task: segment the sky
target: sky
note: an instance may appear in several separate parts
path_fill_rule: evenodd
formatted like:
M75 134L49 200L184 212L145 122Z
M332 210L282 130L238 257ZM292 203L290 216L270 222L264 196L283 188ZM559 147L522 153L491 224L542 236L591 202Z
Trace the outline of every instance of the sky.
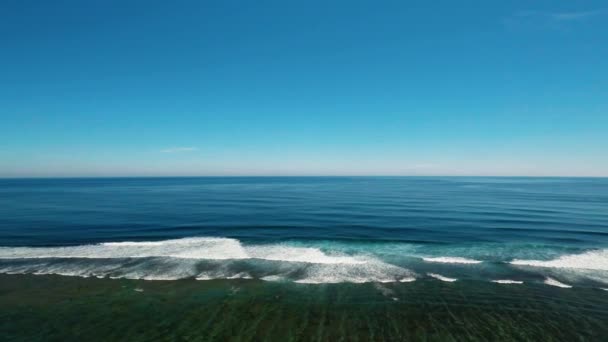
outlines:
M528 176L608 176L608 1L543 1L284 1L124 1L62 1L2 0L0 4L0 177L319 175L469 175Z

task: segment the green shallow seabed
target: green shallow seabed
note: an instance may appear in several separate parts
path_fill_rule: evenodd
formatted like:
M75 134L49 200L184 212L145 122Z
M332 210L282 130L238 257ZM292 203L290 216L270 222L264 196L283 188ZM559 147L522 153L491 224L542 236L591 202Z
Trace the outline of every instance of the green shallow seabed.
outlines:
M391 341L402 340L441 341L480 340L579 341L583 340L606 341L608 337L608 292L597 289L583 288L564 289L537 284L505 285L491 283L457 281L452 284L424 278L411 283L306 285L302 284L267 282L257 280L165 281L121 280L52 276L16 275L0 275L0 341L222 341L304 341L315 340L338 341Z

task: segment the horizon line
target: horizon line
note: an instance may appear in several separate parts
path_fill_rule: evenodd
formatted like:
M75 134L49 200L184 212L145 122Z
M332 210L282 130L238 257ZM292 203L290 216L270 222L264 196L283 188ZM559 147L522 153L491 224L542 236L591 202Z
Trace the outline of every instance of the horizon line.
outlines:
M484 178L600 178L598 179L608 178L608 176L565 175L381 175L383 174L375 175L371 174L369 175L189 175L160 175L156 176L152 175L132 176L65 176L20 176L10 177L0 176L0 180L39 179L118 179L151 178L407 178L438 178L442 177L449 178L463 178L467 177Z

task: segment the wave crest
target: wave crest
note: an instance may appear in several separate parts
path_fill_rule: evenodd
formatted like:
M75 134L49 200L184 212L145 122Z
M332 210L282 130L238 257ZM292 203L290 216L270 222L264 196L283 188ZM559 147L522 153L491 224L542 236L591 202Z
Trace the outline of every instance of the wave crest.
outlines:
M604 249L602 250L597 250L586 252L581 254L565 255L552 260L526 260L516 259L510 262L513 265L538 267L557 268L565 268L578 269L595 270L608 271L608 249Z
M482 261L471 259L460 257L423 257L423 260L427 262L442 263L466 264L478 264L482 262Z
M239 240L228 238L214 238L200 237L160 241L126 242L112 242L89 245L62 247L0 247L0 260L5 260L4 265L0 264L0 273L13 273L52 274L87 277L91 276L100 277L159 280L167 280L193 278L200 280L217 279L255 278L265 280L285 279L302 283L379 282L398 281L398 279L413 279L413 273L406 269L383 262L376 258L365 255L350 255L334 252L325 252L319 248L294 246L283 244L255 245L243 245Z
M62 247L0 247L0 258L7 259L75 258L88 258L103 259L164 257L188 259L213 260L244 259L257 259L294 262L332 264L358 264L366 262L350 256L340 255L328 255L318 248L304 247L296 247L284 245L263 245L243 246L239 240L228 238L188 238L159 241L128 242L111 242L89 245Z

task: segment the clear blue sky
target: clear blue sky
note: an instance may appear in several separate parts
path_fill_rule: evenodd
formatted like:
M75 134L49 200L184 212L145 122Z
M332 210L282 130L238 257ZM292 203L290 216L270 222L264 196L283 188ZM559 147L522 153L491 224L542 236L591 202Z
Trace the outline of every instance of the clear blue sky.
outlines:
M49 1L3 0L0 5L0 177L39 176L265 175L582 175L608 176L608 1L240 1Z

